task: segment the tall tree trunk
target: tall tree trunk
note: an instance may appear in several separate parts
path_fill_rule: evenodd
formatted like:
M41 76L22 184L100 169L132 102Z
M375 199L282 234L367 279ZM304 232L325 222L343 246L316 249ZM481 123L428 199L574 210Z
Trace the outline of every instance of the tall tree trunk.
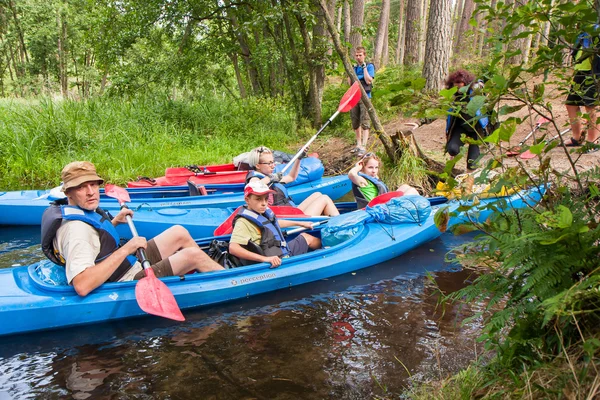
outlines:
M308 116L309 102L308 95L303 75L303 64L298 56L299 52L296 47L294 36L289 18L289 13L284 10L282 17L292 60L293 64L289 68L292 93L296 107L298 118L303 118L304 116ZM282 5L286 4L285 0L283 0Z
M356 47L362 46L362 35L360 31L363 26L364 14L365 0L354 0L352 9L351 14L351 31L350 38L351 50L351 54L354 54Z
M404 11L405 0L399 0L399 4L400 8L399 14L398 37L396 47L395 59L396 65L402 65L404 62L405 33L406 24L405 21L405 9Z
M57 27L58 31L57 40L57 45L59 68L59 78L61 90L61 93L64 98L68 98L68 87L66 43L67 37L67 30L66 23L59 7L57 11Z
M299 25L300 31L303 38L304 48L304 63L308 66L309 82L308 96L309 102L308 107L305 111L305 115L309 115L314 124L318 105L320 108L318 83L317 70L317 66L312 59L313 44L310 36L303 16L296 12L294 13ZM321 112L319 108L318 112L319 116Z
M466 37L466 33L470 27L469 22L472 16L474 9L474 4L473 0L464 0L464 4L461 17L459 22L458 29L458 34L456 38L454 49L455 53L458 55L470 54L473 50L473 44L467 42Z
M29 60L26 47L23 33L15 5L12 0L8 0L8 4L13 16L15 27L20 43L20 55L22 63L29 63Z
M390 0L382 0L381 7L380 15L376 37L375 41L374 62L377 70L382 66L382 59L384 44L385 37L387 33L388 29L390 10Z
M382 67L388 66L389 62L389 22L388 24L388 28L385 33L384 41L384 45L382 57Z
M423 0L421 8L422 12L421 13L422 16L421 21L420 31L419 54L419 63L424 63L425 53L426 37L425 35L427 27L427 22L429 15L429 0Z
M405 47L405 55L404 64L408 66L414 65L418 63L419 57L420 35L421 7L422 0L407 0L406 36Z
M426 85L426 89L437 92L441 89L443 80L448 71L450 55L451 32L452 28L451 23L451 0L431 0L428 24L426 37L428 38L426 43L425 58L423 70L423 77L427 80Z
M349 0L343 0L343 7L342 5L343 13L343 32L344 40L345 44L350 42L351 28L352 28L351 21L351 13L350 9Z
M453 29L453 53L455 53L454 49L458 46L458 40L461 22L462 13L463 11L463 7L465 0L457 0L455 4L454 9L452 21Z
M231 24L231 30L232 34L238 42L240 49L240 53L246 67L254 95L260 95L262 91L258 72L252 61L250 49L246 37L243 32L245 30L240 27L234 11L231 11L231 8L227 8L227 16ZM225 5L229 5L229 1L225 1Z

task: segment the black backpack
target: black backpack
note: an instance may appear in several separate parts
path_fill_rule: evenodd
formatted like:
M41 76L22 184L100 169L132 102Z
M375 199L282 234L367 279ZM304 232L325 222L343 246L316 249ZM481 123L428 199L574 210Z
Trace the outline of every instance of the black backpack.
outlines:
M229 243L225 241L214 239L210 244L207 253L208 256L220 265L227 269L235 268L241 266L242 264L238 258L230 254L228 249Z

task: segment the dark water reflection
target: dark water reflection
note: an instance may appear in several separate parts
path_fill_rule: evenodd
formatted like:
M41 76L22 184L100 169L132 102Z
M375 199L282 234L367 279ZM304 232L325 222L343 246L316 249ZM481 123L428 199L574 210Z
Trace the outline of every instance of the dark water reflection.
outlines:
M419 380L442 377L455 372L476 357L475 339L479 328L477 321L465 326L456 324L456 314L471 315L473 310L450 308L443 314L436 306L437 292L424 273L426 269L437 271L433 276L436 285L443 291L457 290L469 276L468 272L451 270L443 261L444 252L465 239L445 235L439 239L392 261L340 277L222 305L185 313L187 322L180 324L152 318L16 337L0 338L0 398L119 398L298 399L397 397L409 383L411 378Z

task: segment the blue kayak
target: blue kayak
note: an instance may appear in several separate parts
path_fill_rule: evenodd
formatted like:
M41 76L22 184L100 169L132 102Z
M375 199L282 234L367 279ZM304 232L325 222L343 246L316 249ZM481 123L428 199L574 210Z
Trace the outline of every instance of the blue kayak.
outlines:
M186 228L193 238L201 238L215 235L215 229L230 217L237 209L236 207L218 208L168 208L154 209L144 206L136 210L133 218L138 234L147 238L152 238L174 225L180 225ZM277 207L273 207L274 211L279 218L292 220L318 222L330 218L326 216L308 216L295 207L296 213L278 212ZM343 202L335 204L342 214L356 210L357 206L355 202ZM130 239L132 236L129 227L125 224L117 225L117 230L121 238ZM448 200L444 197L434 197L428 199L432 205L442 204Z
M243 193L243 184L225 184L221 185L205 185L208 195L191 196L188 187L171 187L131 188L127 189L132 201L127 205L133 209L140 207L153 210L165 208L220 208L235 207L244 204ZM53 200L49 190L31 190L23 191L0 192L0 225L40 225L42 214L49 204ZM298 204L315 192L320 192L327 195L335 200L343 196L351 190L351 183L346 174L341 176L325 177L293 186L288 189L290 195ZM116 199L105 196L103 191L101 191L100 207L109 210L119 210L119 205Z
M456 211L461 204L457 201L451 201L444 205L431 206L427 200L419 196L404 196L391 200L405 202L402 206L396 208L403 217L403 222L390 223L393 213L389 204L379 205L365 211L360 210L331 218L322 230L313 233L322 237L324 248L302 255L283 259L280 267L273 269L265 263L208 273L162 278L173 293L180 307L185 309L219 303L315 281L358 270L392 259L441 235L434 223L434 214L441 207L448 207L449 211ZM31 265L0 270L0 321L0 336L110 321L147 315L139 308L135 297L135 281L104 284L85 297L78 296L72 287L67 285L63 269L47 261L43 261ZM527 204L534 205L540 200L544 190L535 188L505 198L497 204L498 209L522 208ZM486 210L469 214L461 213L451 223L469 218L481 221L489 217L492 211ZM208 238L197 242L204 249L213 238ZM482 205L499 200L492 198L480 201ZM408 203L419 205L413 211Z

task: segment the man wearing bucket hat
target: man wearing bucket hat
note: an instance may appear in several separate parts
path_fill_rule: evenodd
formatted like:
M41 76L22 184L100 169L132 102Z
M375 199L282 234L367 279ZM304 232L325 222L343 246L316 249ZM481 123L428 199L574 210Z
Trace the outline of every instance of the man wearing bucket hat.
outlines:
M244 191L244 197L246 204L234 219L234 226L229 246L230 254L239 258L244 265L260 262L268 262L273 267L278 267L281 263L283 258L295 255L299 255L321 247L320 239L305 233L299 235L287 243L280 228L298 226L311 229L313 223L305 221L298 221L278 220L272 210L268 209L268 196L276 191L270 189L266 184L259 180L253 180L246 185Z
M105 282L112 282L142 279L145 275L141 265L132 255L140 248L146 249L147 256L157 277L181 275L191 271L205 272L224 269L206 255L196 244L186 229L178 225L170 228L148 241L143 237L135 237L123 244L114 228L117 224L126 223L126 215L134 215L132 210L124 208L113 218L99 207L100 195L99 189L104 180L98 176L94 165L86 161L74 161L63 168L61 175L67 204L53 204L46 210L42 219L42 249L50 260L65 267L67 279L79 295L84 296Z

